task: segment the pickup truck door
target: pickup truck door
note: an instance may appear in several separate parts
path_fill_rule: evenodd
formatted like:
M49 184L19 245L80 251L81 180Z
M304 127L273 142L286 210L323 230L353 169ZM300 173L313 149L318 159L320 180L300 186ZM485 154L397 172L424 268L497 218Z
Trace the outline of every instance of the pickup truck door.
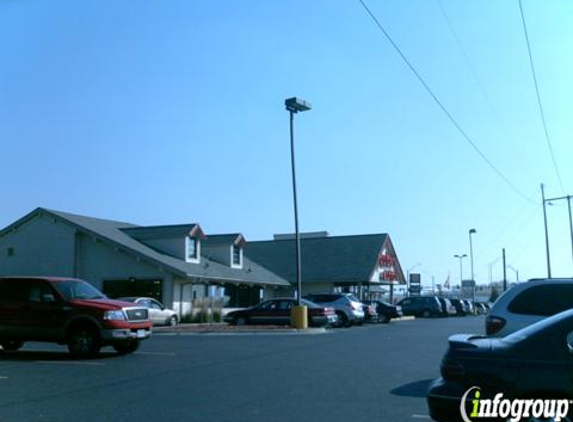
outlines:
M30 283L28 300L23 305L21 310L22 314L22 320L26 327L27 335L29 340L48 341L53 341L56 339L63 339L66 320L69 316L72 308L60 299L48 282L41 280L31 280Z

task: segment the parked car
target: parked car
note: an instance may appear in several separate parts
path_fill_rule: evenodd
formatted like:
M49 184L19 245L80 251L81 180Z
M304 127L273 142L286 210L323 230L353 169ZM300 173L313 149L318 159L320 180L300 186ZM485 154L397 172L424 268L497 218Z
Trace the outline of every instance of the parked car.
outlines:
M487 306L483 303L479 302L474 302L474 306L477 314L479 315L483 315L487 314L488 310Z
M429 390L427 398L431 418L440 422L462 421L461 406L462 398L466 399L465 407L467 414L471 413L476 398L490 400L502 392L504 400L521 398L534 399L573 399L573 381L571 365L573 350L573 310L568 310L522 329L502 338L494 338L477 335L458 334L449 338L449 346L441 363L441 378L434 381ZM555 420L540 418L522 419L525 420ZM571 413L568 419L563 419L571 422ZM510 420L504 416L503 420Z
M458 317L459 316L465 316L470 314L470 310L469 306L465 301L458 299L450 299L451 302L454 306L457 312Z
M409 315L419 317L437 317L441 315L442 307L437 296L414 296L405 298L398 302L398 304L402 309L404 315Z
M469 300L463 298L462 303L463 301L466 305L468 310L468 315L475 315L475 310L473 302Z
M441 316L446 317L458 315L456 309L452 303L448 298L443 298L439 297L438 299L440 302L442 308L441 312Z
M504 336L533 323L567 309L573 308L573 279L538 279L519 284L502 294L493 305L486 319L486 334L492 336Z
M377 300L368 300L363 303L374 305L378 314L378 322L389 323L391 319L395 318L399 318L403 316L403 314L401 306L395 305L390 304L386 302Z
M362 304L352 293L322 293L318 294L311 294L304 296L304 298L318 304L327 305L333 307L338 317L339 324L343 326L359 325L363 323L364 319L364 313Z
M376 305L368 304L363 301L364 321L365 322L375 323L379 321L379 315L376 309Z
M297 300L293 298L278 298L276 299L268 300L249 308L230 312L224 316L224 321L233 325L262 324L271 325L289 325L291 321L291 309L297 304ZM338 321L337 315L332 307L327 307L319 305L301 298L301 303L307 307L309 326L330 326L335 325Z
M136 303L137 304L148 308L149 316L153 323L153 325L165 325L176 326L179 322L178 314L174 310L166 308L166 307L154 298L140 297L123 297L117 299L123 301Z
M68 345L68 349L74 357L83 358L96 355L102 346L113 346L119 353L129 353L137 350L141 341L150 337L152 324L149 318L147 308L126 302L109 299L92 285L80 279L44 277L0 277L0 345L4 351L18 350L28 341L48 342Z

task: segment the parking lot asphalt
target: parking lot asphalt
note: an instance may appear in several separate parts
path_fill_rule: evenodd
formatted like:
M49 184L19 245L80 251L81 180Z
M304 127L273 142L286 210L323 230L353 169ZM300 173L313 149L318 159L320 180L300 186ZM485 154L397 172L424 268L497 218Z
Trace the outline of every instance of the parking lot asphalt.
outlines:
M0 354L0 421L5 422L77 422L142 420L221 421L344 421L380 421L407 422L429 420L424 397L430 381L439 375L439 364L447 345L448 336L457 333L484 333L484 316L442 319L422 319L333 330L323 335L275 335L203 336L157 335L144 343L138 352L125 356L117 355L111 348L103 349L100 358L76 361L69 359L65 347L31 342L18 352Z

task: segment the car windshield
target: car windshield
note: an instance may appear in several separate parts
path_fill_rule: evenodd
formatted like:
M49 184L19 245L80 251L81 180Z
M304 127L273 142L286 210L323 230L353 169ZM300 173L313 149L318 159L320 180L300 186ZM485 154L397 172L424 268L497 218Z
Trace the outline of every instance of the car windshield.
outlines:
M65 300L82 299L102 299L107 297L94 287L88 283L78 280L68 280L55 283L55 288Z

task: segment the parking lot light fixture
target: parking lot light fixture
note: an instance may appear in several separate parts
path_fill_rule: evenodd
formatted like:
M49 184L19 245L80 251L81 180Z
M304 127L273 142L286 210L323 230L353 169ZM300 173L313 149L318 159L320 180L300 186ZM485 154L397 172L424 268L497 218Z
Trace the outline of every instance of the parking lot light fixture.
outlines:
M296 267L297 293L297 307L301 308L302 304L301 300L302 292L301 258L300 245L300 237L298 219L297 191L296 186L295 156L294 141L294 115L295 113L307 111L311 109L310 103L295 97L285 100L285 108L289 111L290 119L290 135L291 157L291 166L294 210L295 228ZM299 328L306 328L306 312L305 310L303 320L300 324L303 327L296 327Z
M307 111L311 109L311 104L301 99L294 97L286 100L285 101L285 105L287 110L292 113Z

